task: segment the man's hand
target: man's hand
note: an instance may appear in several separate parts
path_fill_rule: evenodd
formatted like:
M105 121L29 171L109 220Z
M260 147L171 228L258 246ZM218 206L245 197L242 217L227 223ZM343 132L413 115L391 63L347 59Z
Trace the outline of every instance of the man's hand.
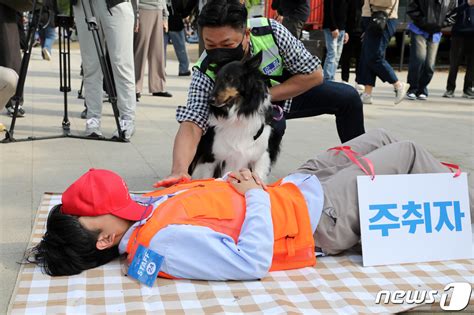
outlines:
M344 35L344 42L342 43L346 44L347 44L347 43L349 40L349 34L346 32Z
M168 31L168 20L164 20L166 21L163 21L163 28L165 33L169 32Z
M249 169L244 168L237 172L230 173L228 177L228 181L237 191L243 195L249 190L254 189L263 189L264 187L260 178L255 173L251 173Z
M191 180L191 176L186 172L181 172L179 173L175 173L171 174L164 179L155 183L153 187L157 188L164 187L164 188L172 186L176 184L189 182Z
M137 18L136 23L134 28L134 32L137 33L139 32L139 21Z
M337 29L335 29L335 30L331 32L333 39L334 39L338 38L339 34L339 30Z
M469 7L470 6L474 6L474 0L468 0Z
M283 20L285 18L281 15L277 15L275 18L275 20L281 24L282 22L283 24Z

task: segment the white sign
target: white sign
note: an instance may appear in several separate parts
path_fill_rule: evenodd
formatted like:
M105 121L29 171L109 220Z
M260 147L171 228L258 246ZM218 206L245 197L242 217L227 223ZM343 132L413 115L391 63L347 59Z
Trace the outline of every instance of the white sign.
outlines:
M372 181L369 176L358 176L357 180L363 256L363 265L368 266L459 259L468 259L473 257L470 212L467 179L465 172L458 177L454 178L452 173L440 174L379 175Z

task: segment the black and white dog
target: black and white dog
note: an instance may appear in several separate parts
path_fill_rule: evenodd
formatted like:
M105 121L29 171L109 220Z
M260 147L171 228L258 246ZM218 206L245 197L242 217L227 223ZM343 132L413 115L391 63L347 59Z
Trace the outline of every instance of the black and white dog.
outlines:
M198 146L196 154L189 168L189 173L195 178L221 177L227 172L247 168L257 173L264 182L273 164L276 160L279 153L282 134L275 131L271 124L273 117L274 109L270 101L269 91L258 68L262 59L262 54L260 53L245 61L234 61L222 67L217 73L215 84L210 100L210 109L209 128L202 138Z

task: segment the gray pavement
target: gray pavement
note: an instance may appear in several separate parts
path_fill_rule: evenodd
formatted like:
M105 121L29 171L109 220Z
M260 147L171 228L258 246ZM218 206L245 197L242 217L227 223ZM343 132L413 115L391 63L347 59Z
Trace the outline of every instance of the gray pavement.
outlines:
M91 167L112 169L123 176L133 191L151 190L151 184L168 174L171 164L173 139L178 127L174 117L177 105L185 104L189 79L177 76L178 69L176 60L168 60L168 90L173 94L174 98L160 98L144 95L137 107L137 131L130 144L121 143L67 139L50 140L0 145L0 313L5 313L13 290L19 268L18 264L26 248L35 214L44 192L61 192L74 180ZM379 82L374 94L374 105L365 106L366 129L382 127L393 132L401 138L413 140L423 145L441 160L460 164L463 170L474 171L473 154L473 118L474 100L461 99L459 90L455 99L441 99L448 73L438 72L430 87L431 96L428 101L406 101L396 106L392 105L394 93L390 85ZM42 61L39 50L35 48L25 89L25 108L28 116L17 120L15 138L22 138L32 135L36 136L61 134L63 99L58 89L58 57L56 51L51 62ZM289 121L280 157L272 173L272 179L283 176L317 153L338 143L333 115ZM83 133L85 122L78 117L83 108L82 101L76 98L80 82L80 58L78 50L72 50L72 82L73 90L69 95L71 124L74 133ZM109 137L115 129L110 104L104 103L103 132ZM8 127L11 119L3 114L0 121ZM463 75L459 75L457 85L462 86ZM401 79L406 79L406 72L398 73Z

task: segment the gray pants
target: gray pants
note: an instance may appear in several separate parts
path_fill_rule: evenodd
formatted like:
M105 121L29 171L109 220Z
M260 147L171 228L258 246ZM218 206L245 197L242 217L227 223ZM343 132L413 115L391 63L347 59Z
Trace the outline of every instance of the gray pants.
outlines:
M0 109L2 109L2 106L7 103L10 98L15 94L18 78L18 74L12 69L0 66Z
M148 62L148 88L150 93L161 92L165 91L166 76L165 71L163 16L163 10L146 10L140 9L139 29L138 33L135 33L134 40L135 77L136 83L136 92L141 93L143 89L143 81L146 63Z
M134 62L133 51L133 39L134 17L132 6L130 2L124 2L119 4L108 10L106 6L106 1L92 1L95 16L100 25L105 39L109 54L117 93L117 103L121 119L134 119L136 106ZM103 74L100 65L91 30L89 31L86 23L82 3L87 1L86 8L88 9L90 5L88 0L80 0L74 7L74 11L79 40L84 73L84 85L86 102L88 107L88 118L101 118L103 93L102 86ZM91 12L87 11L88 16L91 16Z
M325 254L337 254L358 244L360 237L360 229L357 188L357 176L365 175L361 169L350 161L344 154L328 151L308 161L299 168L297 172L315 174L321 182L324 192L324 203L322 215L314 235L316 247L320 247ZM354 150L372 161L376 175L393 174L442 173L450 172L448 168L444 166L427 151L418 145L410 141L398 141L382 129L375 129L345 143ZM469 191L472 218L474 200L474 192L470 184Z

